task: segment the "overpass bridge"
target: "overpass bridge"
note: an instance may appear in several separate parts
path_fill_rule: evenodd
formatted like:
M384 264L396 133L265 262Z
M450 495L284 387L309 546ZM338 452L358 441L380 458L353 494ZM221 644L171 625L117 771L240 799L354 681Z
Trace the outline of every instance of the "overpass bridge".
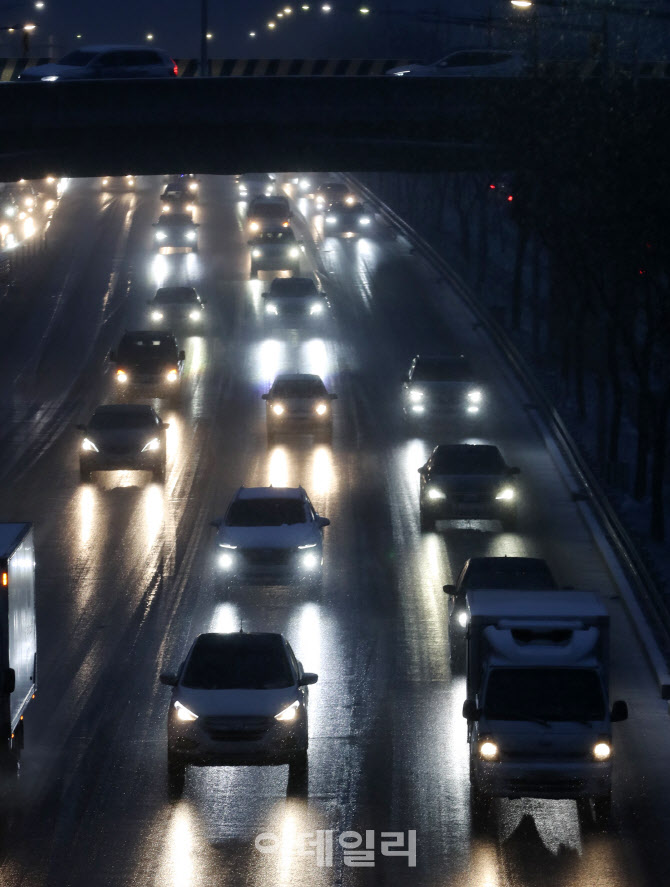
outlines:
M223 174L257 170L388 170L405 171L540 168L547 150L590 151L632 127L641 128L648 139L668 141L670 79L648 79L548 76L518 79L353 77L349 76L222 76L217 78L0 84L0 181L57 175L154 174L177 169Z

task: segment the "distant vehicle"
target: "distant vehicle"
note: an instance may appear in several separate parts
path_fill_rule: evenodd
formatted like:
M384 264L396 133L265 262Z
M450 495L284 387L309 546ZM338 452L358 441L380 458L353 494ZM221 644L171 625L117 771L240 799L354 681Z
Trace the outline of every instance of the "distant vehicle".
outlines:
M617 700L609 707L609 613L597 593L580 591L525 591L503 595L495 590L469 590L466 596L468 622L466 668L467 697L462 707L467 722L472 822L485 824L493 797L575 799L583 805L593 800L597 819L606 822L610 817L614 747L611 724L627 719L627 703Z
M433 530L438 519L448 520L464 518L477 519L499 519L506 530L513 530L516 525L517 488L512 477L520 473L520 468L507 466L497 446L479 444L446 444L436 446L426 464L418 469L420 476L420 524L422 531Z
M101 191L114 191L118 190L127 191L131 191L135 190L136 184L136 177L130 173L129 175L119 176L103 176L101 179Z
M250 278L256 278L259 270L290 270L293 274L298 275L300 271L300 260L301 250L292 228L268 228L248 241L251 257Z
M308 753L308 686L318 683L318 675L304 671L288 642L280 633L248 633L241 631L233 633L205 633L197 637L177 673L160 674L161 683L173 687L168 714L167 737L167 774L169 795L178 796L183 792L186 766L289 765L289 787L304 792L307 788Z
M467 560L462 568L455 584L443 585L444 592L450 596L449 607L449 624L450 652L452 660L462 660L464 655L464 640L468 625L467 618L466 593L471 590L480 589L488 589L506 591L527 591L557 590L558 586L546 561L540 558L514 557L474 557Z
M180 326L200 330L205 318L205 303L201 298L194 287L186 286L167 286L158 289L153 299L148 300L150 323L171 327Z
M287 488L271 487L241 487L234 496L224 517L212 522L217 529L218 566L228 586L238 583L260 585L290 585L296 583L312 587L320 585L323 556L323 529L331 522L316 513L303 487Z
M342 203L350 205L356 202L356 198L347 185L341 182L327 181L318 186L314 194L315 207L320 210L326 209L333 203Z
M266 414L268 443L273 444L279 434L313 434L317 440L328 443L332 442L332 412L330 404L338 395L328 393L322 380L318 375L306 374L281 374L276 377L268 393L261 396L266 402Z
M65 56L58 62L27 67L18 77L23 82L96 79L161 78L178 76L177 64L164 50L152 47L131 45L92 45L78 48Z
M32 523L0 523L0 780L18 776L24 739L24 718L29 706L37 691L37 660L35 594L35 556Z
M390 69L385 74L395 76L452 77L517 77L526 74L529 69L528 64L523 55L517 52L488 49L473 49L454 52L431 64L410 64Z
M238 194L241 200L248 200L259 195L270 196L276 194L276 183L274 177L267 173L244 173L236 177L236 182L238 190Z
M184 350L179 350L174 335L167 331L139 330L125 332L116 350L110 351L108 360L115 365L114 379L117 396L123 396L128 394L171 399L174 403L179 402L185 357Z
M352 237L369 232L372 221L372 215L367 211L362 203L354 201L349 203L343 202L334 202L329 205L324 215L324 236L340 235L347 237Z
M166 472L166 438L165 431L170 425L163 422L150 405L112 404L99 406L95 411L88 424L76 426L84 434L80 450L80 477L83 482L91 482L92 471L127 469L152 471L153 480L164 481Z
M269 197L263 196L257 197L252 200L246 213L247 231L250 235L255 235L267 228L289 227L292 214L286 197L278 195Z
M161 195L161 207L162 213L167 213L171 212L182 213L192 216L195 209L195 197L188 187L188 182L179 180L176 182L168 183L163 191Z
M403 411L407 417L416 420L432 419L447 413L455 412L469 416L478 416L484 405L484 389L469 361L462 355L416 355L412 360L407 376L403 379L402 398Z
M184 251L198 252L198 237L197 230L199 225L193 221L189 213L175 212L163 212L154 226L156 230L155 235L155 245L159 252L165 249Z
M277 277L272 280L269 290L262 295L265 300L265 317L270 321L294 321L298 320L309 321L321 321L328 315L330 304L324 292L318 288L311 278L298 277L284 278Z

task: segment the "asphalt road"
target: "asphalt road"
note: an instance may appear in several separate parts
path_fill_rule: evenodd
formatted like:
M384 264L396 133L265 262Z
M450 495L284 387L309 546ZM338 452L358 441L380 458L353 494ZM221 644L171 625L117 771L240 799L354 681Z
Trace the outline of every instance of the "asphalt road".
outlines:
M202 177L199 255L154 257L152 243L160 181L141 177L137 193L102 195L91 180L72 181L53 217L47 249L22 272L21 290L0 305L0 520L34 520L37 546L39 693L26 718L26 744L19 787L1 786L0 883L3 887L122 885L423 885L640 887L667 883L670 860L670 720L612 581L533 424L524 398L456 298L399 236L380 224L367 241L322 240L305 203L295 225L305 239L303 269L326 274L333 315L322 328L282 329L265 320L261 295L268 276L248 281L248 251L231 178ZM615 728L614 816L608 829L581 821L573 801L499 801L488 833L473 833L470 820L463 675L451 672L443 583L453 580L467 556L527 554L546 558L562 584L601 590L612 614L613 698L627 699L631 718ZM167 689L157 681L160 671L174 671L198 632L239 629L283 631L307 670L320 674L311 692L308 797L287 796L287 767L189 769L183 799L168 801L165 778ZM115 399L106 355L124 329L146 325L146 301L162 281L193 282L207 301L205 332L184 337L186 393L180 410L158 407L169 428L168 476L163 486L140 472L98 473L92 486L78 483L78 422L86 421L97 404ZM327 518L323 591L309 596L296 589L248 588L226 595L214 566L210 520L222 514L232 493L241 484L303 484L319 512ZM496 522L444 524L423 536L418 530L418 469L436 442L478 440L497 443L509 463L522 467L519 532L505 534ZM487 406L483 416L424 430L406 427L400 411L400 379L416 351L467 350L486 378ZM337 394L333 447L300 440L267 448L262 394L279 371L317 372ZM338 839L367 831L374 844L373 866L352 867ZM382 832L416 832L416 864L382 853Z

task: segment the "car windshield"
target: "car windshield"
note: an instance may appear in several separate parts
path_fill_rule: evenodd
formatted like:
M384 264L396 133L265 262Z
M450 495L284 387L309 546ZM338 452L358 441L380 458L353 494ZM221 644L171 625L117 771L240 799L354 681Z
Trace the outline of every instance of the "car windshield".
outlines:
M269 231L264 232L257 238L257 242L268 243L290 243L295 242L295 236L292 230L288 229L281 229L283 230Z
M133 411L125 412L120 412L116 411L110 412L105 411L94 414L88 426L89 430L94 431L98 431L118 429L120 430L143 429L156 428L156 421L154 416L149 413Z
M267 498L237 499L231 504L226 519L226 525L230 526L245 527L277 526L306 523L306 516L304 504L300 499L292 498L269 497Z
M98 53L81 50L76 50L63 57L59 62L59 64L69 66L82 67L88 64L93 59L94 59Z
M274 278L270 286L270 295L275 296L308 297L318 295L315 284L312 280L305 278Z
M151 359L177 359L177 349L174 340L160 337L141 336L125 337L119 345L118 354L118 362Z
M467 474L502 474L506 467L501 455L496 447L485 445L461 445L440 447L432 458L432 470L437 473L458 475Z
M557 586L547 564L539 559L492 558L471 561L461 583L461 587L464 591L470 589L493 589L548 590L555 589Z
M602 686L597 674L593 670L569 668L538 668L518 669L499 668L492 671L484 694L483 709L486 718L496 720L563 721L595 721L604 719L606 709Z
M239 634L205 635L198 638L187 664L181 683L184 687L202 690L232 690L237 689L266 690L286 688L294 685L295 681L281 637L272 635L259 636Z
M468 363L464 360L458 358L454 359L420 359L415 366L412 376L412 381L465 381L472 380L472 371Z
M154 301L159 304L169 304L173 303L182 304L198 303L197 293L193 288L187 287L176 287L172 288L161 288L157 290Z
M324 383L319 379L309 380L276 380L272 388L272 396L276 398L315 398L327 396L327 392Z
M288 215L288 207L281 202L260 202L252 204L248 214L250 218L257 217L284 218Z

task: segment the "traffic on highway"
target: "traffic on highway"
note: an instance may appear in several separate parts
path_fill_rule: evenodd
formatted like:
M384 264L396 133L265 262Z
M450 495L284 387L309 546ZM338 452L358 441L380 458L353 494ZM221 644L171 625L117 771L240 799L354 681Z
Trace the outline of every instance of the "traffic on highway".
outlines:
M218 176L191 172L13 183L0 190L3 257L19 256L33 235L41 245L26 262L10 261L6 286L0 285L0 552L1 784L0 883L4 887L55 885L429 885L642 887L667 881L670 777L669 713L606 546L580 509L574 479L501 351L468 306L367 189L349 175L269 172Z

